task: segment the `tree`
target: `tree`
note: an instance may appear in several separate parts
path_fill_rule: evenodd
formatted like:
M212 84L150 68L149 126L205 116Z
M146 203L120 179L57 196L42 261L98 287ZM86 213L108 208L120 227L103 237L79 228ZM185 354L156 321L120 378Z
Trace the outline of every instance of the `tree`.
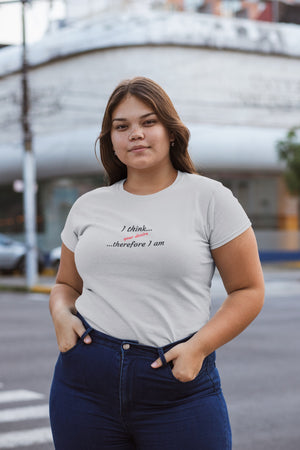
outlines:
M291 194L295 196L300 196L300 133L297 133L297 130L300 130L300 126L289 129L285 139L277 143L277 148L279 159L286 163L286 168L284 174L284 178L288 189Z

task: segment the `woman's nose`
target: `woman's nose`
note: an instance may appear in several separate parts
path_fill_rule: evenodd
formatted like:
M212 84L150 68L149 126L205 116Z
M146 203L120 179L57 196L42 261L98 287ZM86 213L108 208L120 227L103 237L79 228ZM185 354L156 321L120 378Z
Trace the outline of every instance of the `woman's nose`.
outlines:
M135 140L141 138L145 137L144 136L143 130L138 126L137 126L133 128L129 136L130 141L131 140Z

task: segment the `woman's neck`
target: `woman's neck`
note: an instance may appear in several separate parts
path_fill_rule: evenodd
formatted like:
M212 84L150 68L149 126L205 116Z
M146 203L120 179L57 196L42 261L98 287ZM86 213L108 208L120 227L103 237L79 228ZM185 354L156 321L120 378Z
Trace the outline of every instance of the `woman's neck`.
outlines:
M155 169L140 170L133 170L135 171L128 170L127 178L124 184L124 188L127 192L138 195L150 195L160 191L164 189L173 184L177 176L177 170L173 166L160 170Z

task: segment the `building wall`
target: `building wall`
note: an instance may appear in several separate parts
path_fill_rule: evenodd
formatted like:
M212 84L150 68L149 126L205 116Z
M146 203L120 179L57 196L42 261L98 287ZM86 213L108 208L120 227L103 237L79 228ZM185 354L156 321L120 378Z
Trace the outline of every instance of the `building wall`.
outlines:
M101 126L101 120L106 101L112 90L121 79L139 75L147 76L159 82L167 91L185 122L227 125L289 128L299 123L300 92L299 85L300 59L277 56L270 56L199 48L170 46L155 47L147 46L104 50L76 56L33 69L30 74L30 82L32 97L32 124L35 135L40 135L94 125ZM0 111L0 146L6 143L21 141L20 125L17 119L20 115L20 92L21 82L20 75L13 75L0 80L0 96L3 106Z

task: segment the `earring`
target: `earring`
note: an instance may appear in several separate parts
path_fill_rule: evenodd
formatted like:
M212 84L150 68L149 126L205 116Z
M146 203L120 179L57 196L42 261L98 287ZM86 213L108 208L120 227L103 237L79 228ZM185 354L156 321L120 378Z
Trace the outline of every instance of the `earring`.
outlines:
M174 147L175 143L173 140L171 143L171 147Z

